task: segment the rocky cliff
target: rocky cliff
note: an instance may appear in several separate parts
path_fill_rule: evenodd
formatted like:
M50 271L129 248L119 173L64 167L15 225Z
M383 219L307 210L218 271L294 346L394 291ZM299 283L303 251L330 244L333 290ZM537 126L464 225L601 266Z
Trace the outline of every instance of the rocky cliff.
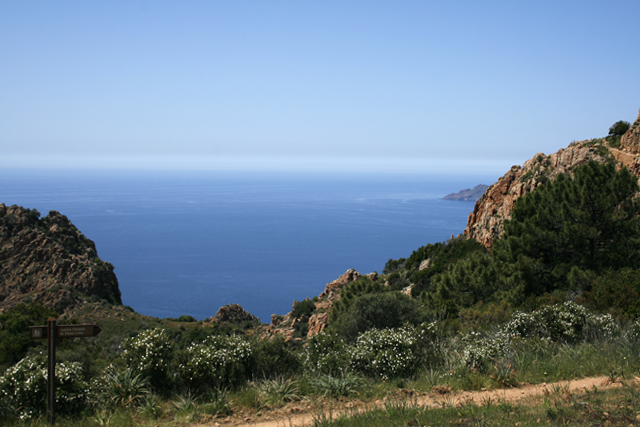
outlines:
M94 243L83 235L66 217L55 211L51 211L48 216L41 218L37 211L15 206L0 205L0 312L14 307L22 302L35 301L53 309L61 314L73 308L80 301L92 296L104 299L114 304L121 304L121 295L112 265L99 259Z
M520 197L532 191L540 185L549 180L553 180L558 174L568 172L574 168L591 160L602 162L609 160L615 161L619 167L625 166L633 173L640 177L640 111L638 118L626 133L618 140L611 138L594 139L586 141L575 142L553 154L547 155L540 152L520 166L512 166L510 170L494 184L488 188L484 194L476 203L473 211L469 216L465 234L477 240L490 249L494 238L499 237L503 231L503 221L510 218L514 202Z

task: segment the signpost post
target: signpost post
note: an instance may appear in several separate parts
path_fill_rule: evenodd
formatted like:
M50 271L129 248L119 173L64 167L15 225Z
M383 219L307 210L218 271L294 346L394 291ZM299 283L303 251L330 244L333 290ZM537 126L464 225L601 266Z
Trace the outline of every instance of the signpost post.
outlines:
M30 339L47 339L47 353L48 357L47 364L47 393L48 415L50 424L53 425L55 421L54 417L55 397L55 366L56 338L73 337L88 337L95 336L102 330L96 325L87 324L79 325L67 325L57 326L55 318L49 318L46 326L34 326L30 327Z

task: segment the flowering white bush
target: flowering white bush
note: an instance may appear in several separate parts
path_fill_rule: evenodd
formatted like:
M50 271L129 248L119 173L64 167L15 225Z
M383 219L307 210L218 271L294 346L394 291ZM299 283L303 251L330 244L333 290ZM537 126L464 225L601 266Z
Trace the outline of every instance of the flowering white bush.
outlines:
M640 319L637 319L631 326L630 328L625 335L626 338L630 341L636 343L640 343Z
M443 352L445 345L444 333L442 331L440 322L435 321L433 322L421 324L418 330L421 342L422 357L426 363L433 367L439 365L443 362L444 356Z
M46 358L42 356L28 356L7 370L0 378L0 405L15 413L20 419L31 418L46 412L47 379ZM56 363L56 413L72 413L81 409L85 405L87 384L82 377L82 369L80 363Z
M564 304L543 307L531 313L517 312L510 321L501 328L506 334L512 337L532 338L537 337L550 339L556 342L573 342L584 339L594 339L599 338L612 339L616 331L616 326L613 318L610 314L598 315L590 312L584 307L572 302L565 302Z
M201 343L191 344L182 355L182 360L178 368L179 381L188 384L205 384L217 388L239 381L247 377L248 371L248 365L252 351L250 343L240 336L213 336Z
M350 358L345 341L336 335L323 332L311 338L308 342L303 354L302 358L305 368L310 371L318 373L331 374L336 374L345 371L350 362Z
M586 318L586 324L584 330L584 337L587 339L597 339L599 338L607 340L613 339L618 329L618 328L613 318L610 314L596 315L598 314L589 313Z
M144 377L148 378L150 383L156 387L162 387L167 375L172 351L171 342L167 333L164 329L157 328L145 331L132 338L125 339L121 345L123 359L127 362L127 366Z
M411 375L419 366L421 357L421 348L420 331L411 325L406 327L377 330L372 329L359 335L354 346L350 348L351 362L353 368L365 374L380 377L386 379L403 375Z
M461 338L462 348L462 356L464 361L467 366L473 369L480 369L486 367L486 363L489 359L496 358L503 358L512 349L511 342L511 337L500 330L492 336L484 336L479 333L471 332Z

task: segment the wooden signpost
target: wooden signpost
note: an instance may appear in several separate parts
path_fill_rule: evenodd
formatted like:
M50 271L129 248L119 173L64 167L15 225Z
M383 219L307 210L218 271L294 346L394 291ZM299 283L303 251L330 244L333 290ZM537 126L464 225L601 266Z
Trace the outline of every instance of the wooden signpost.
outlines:
M30 327L30 339L47 339L47 352L48 356L47 365L47 404L50 424L54 425L55 389L55 354L56 338L73 337L88 337L95 336L102 330L96 325L85 324L81 325L65 325L57 326L55 318L49 318L46 326L34 326Z

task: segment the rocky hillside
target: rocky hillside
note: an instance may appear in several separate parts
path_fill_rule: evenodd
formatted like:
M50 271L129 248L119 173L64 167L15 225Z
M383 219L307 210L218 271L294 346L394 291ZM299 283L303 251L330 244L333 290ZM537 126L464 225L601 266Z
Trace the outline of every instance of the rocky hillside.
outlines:
M494 184L488 188L484 194L476 203L473 211L469 216L465 234L477 240L490 249L494 238L499 237L503 231L503 221L510 218L515 200L531 191L548 180L553 180L560 173L569 172L575 167L586 163L591 160L602 162L609 160L616 161L619 167L625 166L633 173L640 177L640 111L638 118L626 133L620 138L601 138L572 143L567 147L549 155L538 153L521 166L514 166Z
M66 217L55 211L51 211L48 216L41 218L37 211L17 206L8 206L0 203L0 312L14 307L22 302L35 301L53 309L61 314L75 307L80 301L92 296L104 299L113 304L121 304L121 297L118 283L111 264L102 261L98 256L94 243L83 235Z

